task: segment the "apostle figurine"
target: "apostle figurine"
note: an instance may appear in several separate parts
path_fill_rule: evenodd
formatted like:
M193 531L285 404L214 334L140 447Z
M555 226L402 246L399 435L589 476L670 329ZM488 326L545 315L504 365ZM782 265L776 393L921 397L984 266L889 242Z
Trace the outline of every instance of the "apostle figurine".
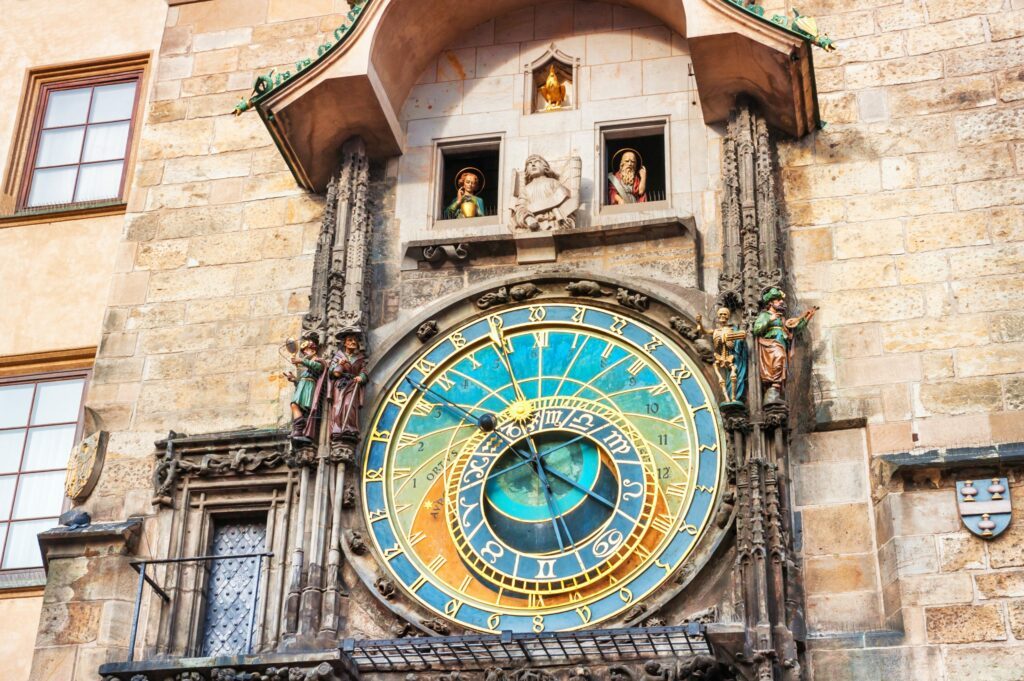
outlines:
M752 332L757 338L759 375L762 386L765 390L763 403L767 405L784 404L784 393L795 336L804 331L817 310L816 306L808 309L801 316L786 318L785 293L775 286L766 289L762 295L762 303L765 308L754 321Z
M310 333L305 336L299 345L297 355L289 359L299 372L298 375L290 371L283 374L295 387L290 406L292 418L291 439L297 443L306 444L313 442L316 436L319 417L318 415L325 376L323 360L318 356L319 342L316 333Z
M456 177L457 194L455 199L446 207L446 218L470 218L483 216L485 212L483 199L476 194L484 189L485 181L483 174L478 168L468 167L459 171Z
M516 172L513 185L514 204L511 210L511 221L515 228L532 231L566 229L575 228L575 213L580 204L580 192L581 160L577 157L569 159L561 174L555 172L547 160L538 155L531 155L526 160L522 173Z
M333 404L331 416L331 440L336 441L354 443L358 441L360 429L359 414L368 377L365 372L366 358L360 332L353 330L343 330L336 335L341 344L331 361L328 369L332 386Z
M647 168L643 165L640 153L630 147L618 151L615 156L619 157L617 171L608 174L609 205L632 204L646 201L647 185Z
M719 379L719 383L728 403L734 404L743 402L745 395L748 360L749 355L745 338L746 332L730 323L731 312L726 306L716 311L717 325L714 329L704 329L700 316L696 320L702 333L712 336L714 355L714 366Z

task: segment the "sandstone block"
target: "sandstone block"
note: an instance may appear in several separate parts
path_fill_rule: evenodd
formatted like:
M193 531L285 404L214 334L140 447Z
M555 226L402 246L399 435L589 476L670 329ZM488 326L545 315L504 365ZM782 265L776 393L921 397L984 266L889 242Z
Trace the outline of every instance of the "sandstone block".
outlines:
M994 142L1018 140L1024 137L1024 106L1014 108L1000 108L960 114L955 118L955 126L957 138L961 145L989 144Z
M894 383L919 381L921 375L919 358L912 356L886 356L854 358L843 360L839 364L838 384L842 387L856 387Z
M952 176L958 182L964 182L1012 176L1015 172L1013 160L1008 148L1002 144L996 144L949 152L943 152L931 154L923 154L916 157L919 165L920 183L923 186L947 184Z
M787 196L791 196L797 200L803 199L826 198L879 191L881 187L881 176L878 163L874 161L830 164L826 165L802 166L783 169L783 179Z
M269 260L247 263L238 266L238 278L236 284L236 293L256 293L279 289L292 289L309 286L312 275L310 264L312 259L306 256L301 258Z
M1024 652L1019 645L1011 646L960 646L948 648L945 661L947 670L956 670L945 677L951 681L965 669L984 669L986 681L1019 681L1024 664Z
M186 183L172 185L166 184L150 188L146 201L146 211L153 211L168 208L181 208L208 205L209 199L209 185L205 183Z
M247 201L300 194L302 190L296 185L295 180L290 172L284 172L246 178L243 190L243 199Z
M515 84L515 78L511 76L496 76L467 81L465 87L473 92L472 97L466 99L462 104L463 113L468 114L507 111L513 107Z
M819 229L801 229L790 232L790 242L793 248L794 260L802 264L807 264L832 260L832 230L825 228Z
M846 290L892 286L897 285L897 270L894 259L890 257L871 257L867 258L859 258L833 263L830 272L830 287L834 290ZM844 234L841 227L838 232L843 235L844 252L849 252L850 240L849 234ZM902 243L902 229L899 236Z
M32 666L29 678L44 681L58 681L72 678L75 667L76 652L79 647L72 645L55 647L40 647L32 657Z
M900 583L903 604L910 606L918 605L929 606L944 604L963 604L970 603L974 597L973 585L970 574L946 573L939 575L915 575L901 576Z
M185 265L185 257L188 246L188 239L166 239L168 240L151 241L140 243L136 251L134 264L137 269L148 269L152 270L177 268Z
M994 442L998 443L1017 442L1024 441L1024 412L1020 411L1024 408L1024 381L1016 377L1004 383L1004 390L1005 408L1011 411L990 414L990 426Z
M61 604L44 604L40 618L38 635L35 644L40 647L88 643L96 640L102 604L97 602L70 602Z
M912 417L912 410L909 384L889 385L881 387L881 393L883 412L886 421L898 422L907 420Z
M871 554L811 557L806 560L804 568L805 587L809 595L838 592L869 591L875 589L876 583L875 556Z
M975 570L984 569L986 565L984 546L975 536L964 531L953 534L945 535L938 537L940 561L942 572L958 572L964 570Z
M162 81L178 80L188 77L192 74L194 58L190 55L184 55L180 56L168 56L164 57L159 61L157 71L157 80Z
M591 99L596 100L604 100L627 97L636 97L641 95L643 82L641 62L618 62L620 63L604 64L590 67L590 79Z
M815 676L832 681L858 681L902 678L909 679L940 679L941 657L939 649L935 647L906 647L862 649L812 650L811 658Z
M146 358L143 376L146 381L179 378L190 375L193 367L195 358L193 354L181 353L177 354L153 355Z
M927 19L923 2L909 5L900 4L877 8L874 14L876 23L882 32L887 33L925 25Z
M211 121L194 119L195 120L181 120L146 127L141 141L140 152L140 159L175 158L182 156L196 156L205 154L209 148L214 125Z
M922 316L926 311L924 295L921 291L910 288L891 287L877 290L870 289L834 292L827 295L823 301L818 317L822 319L818 322L825 327L837 324L854 324L883 321L894 321Z
M952 212L955 208L952 192L946 187L932 187L877 193L871 195L850 197L847 202L847 221L854 223L908 216L916 216Z
M643 94L650 95L673 93L690 89L688 76L690 60L689 56L673 56L655 59L648 59L643 62Z
M476 48L465 48L454 50L446 50L441 53L437 61L436 82L472 79L476 78L475 68L476 58Z
M946 61L946 70L947 76L954 76L988 72L1007 69L1019 68L1020 64L1019 56L1024 44L1024 39L1017 39L983 44L948 51Z
M926 4L931 21L942 21L979 14L985 14L999 12L1002 8L1002 3L997 0L927 0Z
M797 461L802 464L834 462L858 462L866 460L866 445L863 429L847 429L843 430L809 433L793 438L794 453Z
M979 598L983 599L1006 598L1018 598L1024 596L1024 570L1014 570L1005 572L993 572L974 576Z
M252 300L247 296L238 296L227 298L219 298L207 300L189 301L187 305L186 320L191 324L210 322L247 319L251 316Z
M837 358L848 358L880 355L882 350L880 334L876 333L876 327L858 326L842 326L834 329L832 333L833 344Z
M198 207L165 211L153 214L157 239L166 239L232 231L236 230L241 226L242 214L242 207L237 205Z
M999 606L991 605L958 605L926 608L926 621L928 640L932 643L965 643L1006 640L1006 634Z
M1010 343L976 348L969 352L960 353L958 357L958 375L963 376L985 376L1015 373L1024 373L1024 344L1018 343Z
M190 26L176 26L165 28L163 34L160 47L160 56L178 55L182 55L187 53L191 43L192 31Z
M188 101L181 99L156 101L151 104L148 114L147 119L150 124L159 124L183 119L186 117L188 106Z
M114 359L97 359L93 368L93 381L105 384L137 381L142 378L143 364L143 358L127 357Z
M1024 638L1024 601L1015 601L1007 604L1011 632L1016 639L1020 639Z
M895 85L936 79L942 77L943 73L942 57L936 54L911 58L900 58L879 62L851 64L846 67L846 86L851 89L859 89L884 85Z
M871 454L908 451L914 447L910 421L875 424L868 425L868 441Z
M193 52L200 52L247 45L252 41L253 31L252 27L240 27L235 29L194 34L193 39Z
M987 343L988 333L981 317L974 316L960 319L954 322L947 318L936 319L932 318L915 319L882 325L882 346L885 352L898 353L908 353L957 347L969 347Z
M804 551L807 556L826 554L863 553L873 550L868 515L868 506L862 502L829 506L809 507L801 510L804 526Z
M494 30L494 43L516 43L534 39L534 8L530 6L508 13L495 19Z
M916 420L915 424L918 434L918 447L946 447L991 444L991 426L987 414L968 414L956 416L936 416ZM954 529L950 527L947 531Z
M221 297L233 293L236 274L236 268L221 266L219 267L206 267L169 271L153 272L149 296L149 300L153 302Z
M663 26L651 26L632 30L632 50L634 59L651 59L672 56L672 35L668 28ZM582 14L577 11L577 18Z
M246 151L241 152L214 154L196 157L189 157L172 159L167 161L164 167L164 183L170 183L195 182L201 180L210 180L245 176L250 173L252 152Z
M1019 9L1015 11L1004 12L988 17L988 25L992 41L1001 41L1024 36L1024 9Z
M944 533L956 531L961 527L952 489L941 489L892 495L893 530L897 536Z
M938 556L934 537L925 535L916 535L912 536L898 536L893 538L890 543L893 548L895 569L900 577L931 574L938 572ZM971 599L970 583L966 582L968 586L966 601ZM936 601L939 602L959 602L956 600Z
M977 44L985 41L985 35L982 17L977 16L967 18L938 23L933 23L927 26L909 30L905 33L908 54L913 55L926 54L948 49L953 46L960 47Z
M141 271L114 275L112 279L111 292L107 304L111 306L132 305L145 303L149 282L149 272Z
M178 25L193 25L195 32L210 32L261 24L267 20L267 0L221 0L215 3L191 3L178 7L179 12Z
M945 281L949 278L949 270L948 261L944 253L924 253L922 254L897 256L896 263L899 274L899 283L905 285L940 282Z
M1006 275L953 283L953 293L959 310L963 312L977 312L1007 310L1012 310L1016 309L1024 295L1024 275Z
M795 486L795 505L800 506L820 505L859 501L867 499L866 464L860 460L851 462L834 462L796 466L793 471Z
M269 134L259 117L248 116L236 117L225 116L215 119L212 123L212 142L210 146L210 152L217 153L262 147L272 144ZM197 119L193 122L204 122L211 124L203 119Z
M816 632L864 631L877 629L881 623L880 604L877 592L873 590L842 593L811 595L807 596L807 623L810 630Z

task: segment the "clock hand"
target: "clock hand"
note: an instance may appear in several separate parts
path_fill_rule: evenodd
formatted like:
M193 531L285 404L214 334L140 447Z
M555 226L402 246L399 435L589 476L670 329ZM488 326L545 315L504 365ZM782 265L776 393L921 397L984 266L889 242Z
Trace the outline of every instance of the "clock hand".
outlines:
M510 378L512 386L518 400L526 400L525 396L521 389L512 369L506 348L507 339L504 336L500 327L491 322L490 325L489 337L492 343L495 347L502 362Z
M566 536L574 551L578 552L575 542L564 518L558 509L557 503L554 499L553 492L549 481L546 474L546 468L541 461L537 451L536 447L531 438L527 435L526 440L530 450L532 461L536 467L536 471L542 483L552 517L556 532L556 537L558 534L558 526L554 519L560 520ZM564 550L560 537L559 539L560 550Z
M485 432L493 431L497 424L497 420L493 414L487 413L481 414L479 417L475 416L443 395L422 383L415 381L410 378L406 377L406 381L416 389L431 394L443 402L445 407L451 411L462 420L468 420L476 423L479 428Z
M578 436L553 448L542 451L539 454L540 458L543 459L551 454L594 434L601 430L610 426L610 423L605 425L587 433ZM493 477L498 476L525 465L530 461L523 460L514 464L495 473Z

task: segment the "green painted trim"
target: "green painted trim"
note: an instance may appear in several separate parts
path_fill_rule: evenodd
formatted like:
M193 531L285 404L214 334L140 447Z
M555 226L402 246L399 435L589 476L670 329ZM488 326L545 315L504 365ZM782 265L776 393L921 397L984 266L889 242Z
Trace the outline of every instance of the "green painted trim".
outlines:
M812 35L799 28L797 22L802 16L797 9L793 9L795 19L790 19L784 15L774 14L770 19L765 16L765 7L752 2L748 4L745 0L722 0L726 3L739 9L761 21L781 29L792 35L801 39L826 51L836 50L833 41L824 34Z
M291 71L275 74L273 69L265 75L257 76L253 86L253 93L250 98L239 103L235 108L236 115L256 107L264 100L272 94L280 90L294 78L309 68L323 61L341 45L345 43L347 38L357 26L371 0L355 0L352 7L346 16L350 23L341 25L334 30L334 43L329 40L317 47L317 56L313 58L306 58L295 63L295 75Z

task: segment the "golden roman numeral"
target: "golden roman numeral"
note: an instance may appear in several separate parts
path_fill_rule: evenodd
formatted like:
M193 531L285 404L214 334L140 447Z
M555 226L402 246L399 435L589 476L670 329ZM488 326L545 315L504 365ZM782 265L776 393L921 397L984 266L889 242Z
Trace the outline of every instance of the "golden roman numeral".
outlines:
M686 484L682 483L671 483L667 486L666 493L667 495L676 496L681 498L685 498L686 494Z
M446 390L450 390L454 386L454 382L448 377L447 373L443 373L435 379L437 384L441 385L442 389Z
M436 405L421 397L413 407L413 413L420 416L429 416Z
M415 444L420 438L412 433L403 433L399 439L399 447L407 447Z
M392 479L401 479L408 476L412 470L409 468L394 468L392 471Z
M528 596L528 607L533 608L537 608L544 607L545 602L542 595L537 593L530 593Z
M672 525L673 525L671 517L665 514L660 514L651 521L651 526L658 531L664 534L669 534L672 530Z
M645 364L642 359L638 359L628 367L627 371L630 375L635 377L637 375L642 371L645 366Z
M634 553L640 557L642 561L647 561L652 555L650 551L646 546L640 544L634 549Z
M438 554L427 566L428 570L433 573L437 573L447 562L445 556Z
M387 509L377 509L379 510L371 511L368 515L370 523L372 523L377 521L388 517L388 513Z
M667 385L663 384L659 384L656 386L654 386L649 389L649 393L653 396L656 396L667 393L669 389Z
M611 343L607 343L605 347L601 354L602 359L608 359L614 348L614 347Z
M477 353L473 353L465 358L468 359L473 369L478 369L482 367L482 364L476 359L475 354Z
M545 348L549 347L549 331L533 331L534 341L534 347L541 348Z
M408 539L410 546L414 546L418 543L422 541L426 538L426 534L421 531L417 531L409 536Z
M403 553L403 549L397 544L392 547L384 550L383 554L386 560L390 560L399 555Z

